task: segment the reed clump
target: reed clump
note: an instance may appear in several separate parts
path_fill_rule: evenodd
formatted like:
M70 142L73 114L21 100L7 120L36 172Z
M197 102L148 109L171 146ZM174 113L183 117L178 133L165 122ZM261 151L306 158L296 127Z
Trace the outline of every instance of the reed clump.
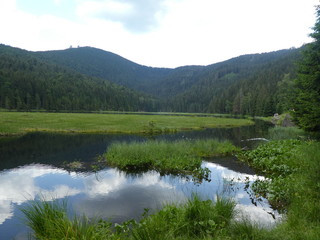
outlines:
M29 202L29 205L21 209L25 217L26 223L33 231L32 236L36 239L56 240L59 239L81 240L90 239L103 239L111 233L111 224L104 221L96 221L90 220L84 216L82 217L74 217L72 220L68 219L66 202L55 200L51 201L39 200Z
M195 141L183 140L171 142L167 141L154 141L123 143L113 143L108 149L106 155L107 163L113 166L115 166L122 170L130 171L139 170L156 170L162 173L189 174L199 175L199 171L205 173L201 167L202 157L218 156L230 154L240 150L228 141L221 141L210 139L206 140L197 140Z

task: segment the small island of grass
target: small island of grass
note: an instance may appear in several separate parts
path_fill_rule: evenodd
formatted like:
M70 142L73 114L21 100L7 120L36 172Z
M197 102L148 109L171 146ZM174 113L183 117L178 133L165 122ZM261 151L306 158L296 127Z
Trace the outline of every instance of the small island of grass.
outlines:
M115 166L122 170L130 171L145 170L155 170L161 173L186 174L189 174L201 179L208 174L208 169L201 169L202 157L222 156L234 153L239 149L228 141L220 141L212 139L207 139L205 140L197 140L195 141L183 140L171 142L167 141L154 141L125 143L115 143L110 146L106 154L107 163L112 166Z

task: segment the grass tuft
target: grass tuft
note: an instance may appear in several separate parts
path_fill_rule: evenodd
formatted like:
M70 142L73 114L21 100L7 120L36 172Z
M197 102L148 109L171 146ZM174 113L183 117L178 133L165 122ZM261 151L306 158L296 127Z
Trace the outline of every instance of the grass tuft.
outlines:
M40 201L32 201L28 206L21 209L26 219L26 223L33 231L33 237L36 239L44 239L48 240L65 239L77 239L81 240L90 239L104 239L111 234L110 228L111 224L102 221L98 222L91 222L88 218L84 217L76 217L72 220L68 219L67 213L66 202L56 201L58 200L50 201L46 201L42 200Z
M164 141L155 141L123 143L113 143L108 149L106 155L107 163L113 166L115 166L122 170L130 171L143 170L156 170L162 173L185 174L190 174L199 177L207 177L208 171L201 168L202 158L204 156L214 156L232 154L239 149L229 142L220 142L216 140L208 139L210 140L202 140L192 141L184 140L172 142Z

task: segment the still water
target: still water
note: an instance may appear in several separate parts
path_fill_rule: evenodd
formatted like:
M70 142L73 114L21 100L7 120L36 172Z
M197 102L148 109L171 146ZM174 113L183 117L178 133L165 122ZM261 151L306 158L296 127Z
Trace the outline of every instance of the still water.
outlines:
M203 166L211 169L211 180L198 184L189 179L170 175L162 176L154 171L137 174L129 174L116 169L107 167L95 172L90 169L91 163L95 163L100 155L104 153L111 143L117 141L144 141L148 139L165 139L169 140L209 138L222 139L228 139L241 146L247 146L250 142L242 141L254 137L262 137L266 135L267 126L255 126L225 129L210 129L199 131L149 137L129 135L69 135L47 134L31 134L18 138L8 138L0 139L0 239L26 239L26 233L30 230L23 224L23 218L20 209L30 201L39 197L49 199L66 199L71 211L80 214L84 214L89 217L101 217L117 223L134 218L139 219L145 208L152 210L160 209L164 203L183 202L193 193L197 193L204 198L214 199L217 194L229 196L236 200L238 209L250 219L264 225L272 225L280 216L272 210L265 198L257 201L252 198L248 184L262 176L257 176L251 169L230 158L226 159L207 159L203 162ZM67 167L69 163L75 161L83 163L82 168L75 170Z

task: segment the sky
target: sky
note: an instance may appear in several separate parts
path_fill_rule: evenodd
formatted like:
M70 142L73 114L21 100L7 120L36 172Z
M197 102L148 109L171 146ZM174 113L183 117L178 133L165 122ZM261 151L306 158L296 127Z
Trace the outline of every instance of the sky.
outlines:
M0 43L32 51L57 50L81 46L91 46L115 53L137 63L148 66L173 68L188 65L207 65L222 61L245 54L268 52L295 47L299 47L313 40L309 36L316 21L315 10L315 5L320 4L319 0L0 0Z

